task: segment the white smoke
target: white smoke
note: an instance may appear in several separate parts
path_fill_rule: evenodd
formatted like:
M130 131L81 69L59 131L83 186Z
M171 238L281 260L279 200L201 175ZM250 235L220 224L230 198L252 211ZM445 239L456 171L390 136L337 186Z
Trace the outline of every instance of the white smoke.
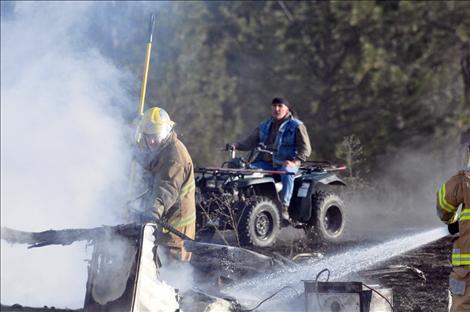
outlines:
M126 198L127 171L130 163L126 139L127 127L120 115L119 106L134 104L138 100L127 95L124 83L130 84L130 78L106 59L88 42L84 33L91 17L93 2L17 2L10 17L2 14L1 31L1 225L20 230L31 231L116 224ZM19 304L37 306L51 305L74 308L83 306L86 277L84 244L75 244L69 247L46 247L27 251L24 245L10 246L2 241L1 248L1 304Z
M356 192L351 192L346 199L349 215L349 233L348 237L359 241L364 240L381 240L404 234L438 227L443 225L436 214L436 193L440 185L462 168L458 159L461 153L459 148L454 144L448 144L447 149L443 150L436 149L434 145L420 149L403 148L390 155L386 155L381 163L381 171L374 180L374 184Z

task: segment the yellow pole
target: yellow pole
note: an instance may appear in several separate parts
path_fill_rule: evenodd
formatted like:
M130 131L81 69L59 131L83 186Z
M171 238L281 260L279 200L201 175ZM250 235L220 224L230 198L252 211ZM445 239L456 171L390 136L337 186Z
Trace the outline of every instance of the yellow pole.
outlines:
M148 73L150 65L150 60L152 41L154 25L155 25L155 17L152 13L151 17L149 33L149 39L147 44L144 70L140 96L139 115L141 116L143 115L145 106L146 87L147 85Z
M148 75L150 64L151 49L152 43L153 31L155 23L155 17L153 13L151 16L149 28L149 38L147 43L145 61L143 77L142 81L140 98L139 111L139 117L143 115L145 107L145 102L146 90ZM136 168L136 161L133 157L131 164L129 179L129 183L128 198L133 199L133 190L135 182ZM126 219L130 218L129 212L129 207L127 207L126 212Z

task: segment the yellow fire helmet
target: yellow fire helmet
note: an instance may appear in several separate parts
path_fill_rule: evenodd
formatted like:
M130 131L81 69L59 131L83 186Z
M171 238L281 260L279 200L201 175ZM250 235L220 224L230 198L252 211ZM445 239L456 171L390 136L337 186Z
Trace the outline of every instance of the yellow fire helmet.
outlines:
M141 119L137 128L136 139L137 143L140 144L146 143L141 139L145 136L150 136L156 139L160 143L164 141L168 136L173 128L175 123L171 120L168 114L164 109L157 107L153 107L145 111Z

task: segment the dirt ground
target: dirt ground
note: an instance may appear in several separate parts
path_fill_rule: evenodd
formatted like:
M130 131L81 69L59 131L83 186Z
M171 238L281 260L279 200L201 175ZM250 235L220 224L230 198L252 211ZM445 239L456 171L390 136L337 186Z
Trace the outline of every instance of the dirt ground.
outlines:
M452 247L451 237L447 236L431 243L380 263L363 272L355 272L365 283L378 284L385 288L391 288L393 292L394 311L403 312L448 312L448 278L451 268L449 260ZM261 250L251 249L269 256L274 252L278 252L290 259L298 253L312 250L311 246L303 239L303 231L291 230L280 237L280 243L274 248L265 248ZM335 246L322 245L313 249L323 254L335 253ZM356 245L356 242L342 244L342 247Z
M448 283L448 276L451 270L449 256L452 245L450 237L446 237L402 255L391 259L372 268L378 272L399 265L404 265L418 269L424 274L423 276L412 270L406 270L401 272L385 273L374 275L374 278L381 284L386 287L392 288L393 294L394 310L401 312L441 312L448 311L448 295L447 291ZM360 275L369 275L370 271Z

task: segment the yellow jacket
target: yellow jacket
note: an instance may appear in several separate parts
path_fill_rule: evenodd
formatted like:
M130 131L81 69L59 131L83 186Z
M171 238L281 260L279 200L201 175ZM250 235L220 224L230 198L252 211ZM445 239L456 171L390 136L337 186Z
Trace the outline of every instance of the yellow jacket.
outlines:
M437 194L437 214L442 221L448 224L457 221L459 222L459 236L454 243L452 255L452 264L455 266L466 266L470 265L470 170L468 169L459 172L442 185ZM457 211L460 204L463 204L460 216Z
M150 161L146 167L146 181L150 188L145 201L147 209L152 209L153 215L168 223L181 232L194 239L195 235L195 223L196 219L195 202L195 184L193 164L190 156L185 146L177 137L176 133L173 132L158 154ZM182 239L173 234L164 230L159 241L171 247L182 249Z

